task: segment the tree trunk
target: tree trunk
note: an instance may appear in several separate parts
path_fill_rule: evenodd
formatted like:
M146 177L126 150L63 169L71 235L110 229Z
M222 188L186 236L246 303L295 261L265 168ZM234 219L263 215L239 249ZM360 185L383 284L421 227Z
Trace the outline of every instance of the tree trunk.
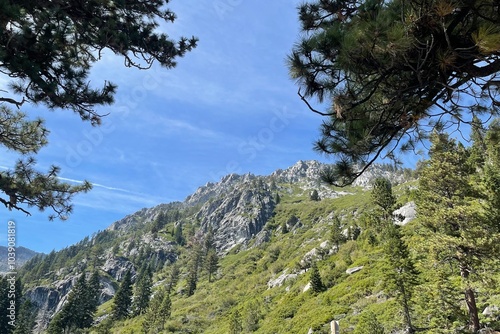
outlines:
M468 284L464 292L465 300L468 309L469 319L469 326L473 333L477 333L480 329L480 325L477 308L475 295L474 291ZM461 266L461 277L466 281L469 275L469 269L465 267Z
M473 331L473 333L477 333L479 331L480 327L478 313L475 296L475 293L473 289L469 287L467 287L465 291L465 300L467 305L469 316L470 327Z
M415 331L412 324L408 297L406 293L406 290L404 284L401 284L402 300L402 302L404 317L406 325L406 332L409 334L415 334Z

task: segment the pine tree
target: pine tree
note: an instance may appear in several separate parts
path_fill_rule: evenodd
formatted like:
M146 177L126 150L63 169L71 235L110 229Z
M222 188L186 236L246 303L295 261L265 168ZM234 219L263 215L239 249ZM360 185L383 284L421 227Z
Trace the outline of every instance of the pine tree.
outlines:
M165 226L167 222L166 217L163 211L161 211L155 219L152 226L151 232L153 233L157 233Z
M48 131L41 119L29 120L26 114L17 110L28 103L45 106L51 110L58 109L71 110L93 125L100 125L102 117L95 108L113 103L117 86L107 81L100 87L92 87L89 77L92 66L101 59L100 55L106 50L124 58L126 67L148 69L156 62L168 69L176 65L175 60L196 47L196 38L181 38L176 42L163 33L158 33L156 29L161 23L174 21L175 14L165 7L168 1L143 2L135 0L130 2L82 1L69 0L62 5L44 1L2 3L0 22L2 33L0 37L0 75L8 81L0 95L1 145L24 156L13 169L0 173L0 191L6 196L0 197L0 201L7 209L16 209L28 214L31 207L53 210L48 219L66 219L72 210L71 200L75 194L88 191L92 187L89 182L76 186L61 182L58 177L60 169L52 165L45 174L35 169L36 162L33 157L47 142Z
M485 197L488 202L488 221L500 221L500 119L495 119L490 125L488 130L485 134L484 139L483 152L484 154L482 172L479 182L484 186Z
M332 226L330 230L330 240L335 247L336 247L336 251L338 251L341 243L342 243L346 241L346 237L343 232L341 220L335 215L332 219Z
M402 310L406 333L411 334L415 333L415 329L413 325L412 316L413 295L415 288L419 283L418 278L419 273L416 269L415 264L409 252L408 247L401 237L399 226L391 224L387 226L385 233L384 251L387 269L384 273L384 277L385 285L390 292L395 294L398 302Z
M87 292L85 298L85 313L83 317L83 328L87 328L92 326L93 320L94 315L99 305L99 297L101 292L99 275L97 271L94 271L89 279L87 283Z
M476 298L477 290L475 285L481 279L476 275L480 267L482 271L488 270L486 264L500 255L498 243L500 239L500 228L497 220L491 219L489 201L485 200L482 189L475 186L475 173L482 170L472 163L470 150L457 143L444 134L434 134L432 138L432 146L430 152L430 158L423 170L419 180L419 191L415 201L419 210L421 227L420 231L424 252L429 254L432 265L452 268L452 272L459 272L463 286L463 295L469 318L469 329L476 333L480 327Z
M136 284L133 306L133 311L134 315L139 315L145 312L148 306L150 299L152 283L152 274L149 266L145 263L139 272Z
M303 33L295 44L288 58L288 65L291 76L300 86L298 94L310 110L324 118L315 147L317 151L334 157L337 163L322 174L326 181L341 186L350 184L383 155L398 162L397 151L415 150L416 146L427 139L432 130L455 127L463 134L463 127L469 125L474 115L490 116L498 114L500 107L499 96L495 93L499 86L496 76L500 70L498 27L500 20L497 1L443 1L397 0L377 1L309 0L299 6L298 11ZM460 96L469 95L471 108L464 108ZM325 106L316 107L318 101Z
M315 189L311 191L310 196L310 200L315 201L319 201L320 199L320 197L317 190Z
M176 243L182 246L185 245L185 240L183 235L183 231L182 224L180 221L176 226L174 230L174 239Z
M212 277L217 271L219 266L218 263L219 259L217 254L215 250L211 249L208 253L205 259L205 266L208 273L208 278L209 282L212 282Z
M35 322L37 314L37 309L35 305L28 299L23 301L20 308L19 313L16 319L16 324L13 334L22 334L31 333L34 326L35 326Z
M171 290L176 286L179 278L180 272L180 271L179 267L177 263L175 263L171 265L171 268L169 277L167 285L167 293L170 294Z
M198 281L198 266L195 262L191 262L191 263L188 270L187 281L187 295L191 297L194 293L196 289Z
M170 318L171 314L171 307L172 305L171 300L169 294L165 294L163 298L162 297L162 302L160 306L160 310L159 314L160 316L158 320L158 327L160 331L164 329L164 327L166 319Z
M289 232L288 225L286 221L284 221L281 225L281 233L284 234L288 233Z
M132 299L132 288L131 273L129 269L125 275L114 297L113 310L113 318L117 320L121 320L126 318L129 316L129 312L131 307Z
M198 281L198 275L202 259L202 249L200 244L194 243L190 253L190 259L188 265L187 283L188 285L187 295L189 296L193 295L196 289Z
M211 250L215 250L215 238L212 226L209 226L209 227L204 239L204 255L206 256Z
M392 218L392 214L396 201L396 199L392 192L392 186L389 180L385 178L378 178L374 180L373 188L371 194L372 199L373 203L381 209L383 213L383 218L385 222L390 222L390 218Z
M48 329L48 333L52 334L67 333L71 333L78 329L88 328L92 323L92 318L97 306L93 304L90 300L92 296L88 284L85 273L82 273L71 291L67 300L60 312L58 313L50 323Z
M280 203L281 202L281 198L279 194L280 193L276 193L274 199L276 205Z
M314 293L319 293L325 291L325 287L322 281L322 279L318 268L316 263L314 262L313 261L310 271L311 269L310 277L311 291Z
M8 324L9 320L8 316L8 309L10 305L10 300L8 297L9 285L6 277L0 277L0 333L4 333L9 334L12 327Z
M159 289L154 295L149 306L146 311L144 318L143 327L143 333L148 334L154 334L159 333L164 330L165 321L170 318L171 312L171 301L168 293L163 289Z
M396 198L393 193L391 184L389 180L384 178L377 178L374 182L373 188L371 194L372 202L379 208L382 222L382 234L384 238L384 256L387 268L384 272L384 282L390 293L395 293L396 299L400 305L403 315L407 333L412 334L416 332L412 323L412 297L414 289L418 282L417 280L418 274L406 244L403 240L398 226L394 224L392 220L394 207L396 202Z

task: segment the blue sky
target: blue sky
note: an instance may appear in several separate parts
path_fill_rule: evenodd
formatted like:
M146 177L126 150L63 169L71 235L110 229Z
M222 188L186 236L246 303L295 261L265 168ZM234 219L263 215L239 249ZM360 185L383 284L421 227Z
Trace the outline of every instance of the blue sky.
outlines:
M60 176L74 183L86 179L95 184L91 193L75 196L74 213L67 221L47 221L48 213L34 212L30 217L3 209L4 231L0 230L0 244L6 244L7 222L11 218L17 222L17 244L42 252L61 249L107 227L115 221L142 208L184 199L203 184L220 180L222 176L232 172L266 175L279 168L287 168L299 160L316 159L326 161L312 150L312 143L317 136L321 118L309 112L297 95L297 86L289 79L285 59L299 35L299 28L296 7L299 2L279 0L270 1L216 0L197 2L195 6L184 1L174 0L169 7L179 16L175 23L161 26L172 37L196 35L199 39L199 46L179 61L176 69L170 70L155 67L147 71L124 68L122 60L108 53L93 69L92 84L98 86L108 79L119 86L115 105L98 109L103 114L109 113L100 129L82 122L77 115L65 110L48 111L41 107L27 106L23 109L31 115L44 117L50 130L49 143L37 156L40 170L46 170L52 163L63 168ZM12 167L19 156L10 152L0 154L0 168Z

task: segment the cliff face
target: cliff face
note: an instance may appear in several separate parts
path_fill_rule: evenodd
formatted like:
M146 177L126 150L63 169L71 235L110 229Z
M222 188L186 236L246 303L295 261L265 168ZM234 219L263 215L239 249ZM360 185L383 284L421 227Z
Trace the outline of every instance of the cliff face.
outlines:
M214 233L216 249L220 252L224 252L229 250L239 244L244 244L261 231L266 223L272 216L276 204L269 186L259 179L259 181L253 180L235 184L232 189L226 189L222 192L218 193L214 200L206 202L201 208L196 217L201 221L201 231L204 232L211 228Z
M343 190L334 189L320 182L320 172L324 165L316 161L299 161L288 169L278 170L267 176L257 176L250 174L241 175L231 174L224 177L218 183L208 183L200 188L182 202L163 204L153 208L143 209L112 224L108 229L81 243L78 250L70 253L70 257L78 259L73 267L61 267L51 268L42 281L46 282L49 276L53 281L49 284L35 284L24 294L38 306L37 326L35 333L41 333L46 327L50 320L63 306L71 290L84 269L93 264L100 274L101 290L100 303L104 303L113 297L119 284L126 272L130 269L134 281L141 264L138 259L145 259L158 270L165 264L177 262L181 245L174 237L174 230L178 225L190 230L184 233L189 248L190 237L201 241L209 229L213 232L215 248L221 257L236 246L248 247L250 239L255 241L251 244L256 246L270 240L270 232L264 228L273 216L278 202L277 193L308 197L316 189L320 198L334 198L349 194ZM376 169L357 183L361 186L368 186L374 177L391 175L383 170ZM153 226L162 214L167 221L155 230ZM97 251L89 251L97 246L102 247Z

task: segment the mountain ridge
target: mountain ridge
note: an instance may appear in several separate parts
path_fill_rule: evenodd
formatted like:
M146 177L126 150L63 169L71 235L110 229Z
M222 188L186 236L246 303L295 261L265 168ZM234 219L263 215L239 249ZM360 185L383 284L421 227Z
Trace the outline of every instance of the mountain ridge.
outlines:
M28 262L22 278L27 284L26 294L38 307L35 333L42 333L49 322L63 307L68 295L80 274L89 268L99 271L102 289L99 298L102 304L111 300L126 271L131 269L134 282L142 264L147 263L158 272L170 268L175 262L185 266L189 263L190 253L197 243L202 243L208 232L213 233L213 245L222 260L227 255L268 246L275 235L288 230L294 234L303 231L306 226L312 227L316 224L328 224L331 219L333 209L323 208L320 200L334 201L360 193L369 185L369 180L386 174L397 183L403 180L404 170L386 172L387 166L375 166L358 186L347 189L336 188L320 183L319 173L325 164L315 161L300 161L288 168L275 170L271 175L257 176L250 173L241 175L231 174L225 176L218 182L210 182L200 187L182 202L173 202L139 210L109 225L106 229L60 251L51 253L44 259ZM290 204L311 201L310 196L315 189L320 196L313 206L325 211L322 218L308 217L302 212L284 216L278 208L283 206L282 199ZM300 261L303 271L318 254L302 255L308 260ZM348 208L341 216L350 217L355 212ZM176 293L181 296L186 294L185 288L179 288ZM285 273L286 278L296 273ZM222 273L215 273L217 280ZM159 275L157 284L162 281Z
M21 267L25 263L34 257L38 255L45 255L42 253L37 252L25 247L21 246L15 246L16 254L16 266ZM3 259L0 262L0 275L7 272L11 271L8 266L7 260L8 256L8 247L4 246L0 246L0 259Z

